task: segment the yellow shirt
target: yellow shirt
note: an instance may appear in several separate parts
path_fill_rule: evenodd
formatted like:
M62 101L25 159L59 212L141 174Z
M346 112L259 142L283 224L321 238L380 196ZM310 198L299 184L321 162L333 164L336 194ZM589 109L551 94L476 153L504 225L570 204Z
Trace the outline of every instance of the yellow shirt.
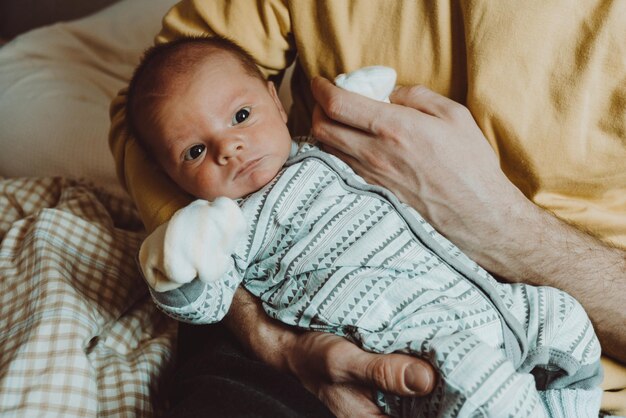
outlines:
M218 33L232 38L251 52L266 75L276 77L298 57L293 82L294 105L290 125L294 134L307 133L312 104L308 80L315 75L329 77L367 65L386 65L397 69L399 85L423 84L466 105L501 159L501 166L509 178L535 203L617 245L626 248L626 48L626 1L552 1L536 0L520 3L516 0L439 2L376 0L199 0L179 2L166 16L156 42L166 42L180 36ZM169 218L173 212L190 201L148 160L133 138L125 133L123 105L125 97L123 91L113 103L110 142L120 176L138 206L142 218L150 231Z

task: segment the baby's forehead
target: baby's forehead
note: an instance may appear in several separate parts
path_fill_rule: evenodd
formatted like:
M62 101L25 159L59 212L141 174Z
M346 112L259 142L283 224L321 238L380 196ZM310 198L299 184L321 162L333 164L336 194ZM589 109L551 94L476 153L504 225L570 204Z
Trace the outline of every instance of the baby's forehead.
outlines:
M237 56L229 51L213 50L206 54L203 60L197 62L184 71L173 71L166 77L164 85L167 91L168 99L187 88L197 88L204 85L208 81L219 83L223 80L235 79L243 75L247 75L247 71ZM244 80L238 81L243 84Z

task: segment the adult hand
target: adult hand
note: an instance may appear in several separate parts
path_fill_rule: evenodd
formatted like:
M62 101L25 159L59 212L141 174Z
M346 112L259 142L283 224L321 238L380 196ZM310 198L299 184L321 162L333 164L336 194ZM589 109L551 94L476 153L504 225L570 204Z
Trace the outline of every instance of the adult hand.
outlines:
M499 167L498 159L466 108L421 86L399 88L390 97L392 104L380 103L335 87L328 80L317 78L312 81L312 92L319 105L313 113L313 134L328 150L344 160L367 181L387 187L403 201L416 209L437 229L486 269L509 281L556 287L566 291L582 303L590 317L605 352L626 364L626 334L623 330L626 317L623 302L626 295L626 252L601 243L594 237L557 219L528 200L506 177Z
M271 319L265 314L259 302L243 289L239 289L235 294L231 308L225 319L228 326L241 342L262 360L276 368L294 374L307 389L318 397L336 417L379 417L384 416L374 401L373 395L376 389L402 396L423 396L433 390L436 378L434 370L430 363L412 356L400 354L375 354L366 352L347 340L332 334L316 332L300 332Z
M500 168L498 158L476 124L467 108L422 86L400 87L390 97L392 104L385 104L345 91L318 77L312 81L313 94L318 103L313 115L313 135L324 145L324 149L341 158L368 182L381 185L393 191L398 198L416 209L441 232L472 255L472 250L484 245L484 238L494 233L505 219L506 209L512 205L529 203L517 188L510 183Z
M366 352L343 338L331 334L315 332L306 332L296 336L290 350L287 351L287 360L291 371L309 391L313 393L338 417L369 416L376 417L385 416L373 401L376 389L404 396L425 396L434 388L435 377L434 370L430 364L423 360L403 354L391 354L383 355Z

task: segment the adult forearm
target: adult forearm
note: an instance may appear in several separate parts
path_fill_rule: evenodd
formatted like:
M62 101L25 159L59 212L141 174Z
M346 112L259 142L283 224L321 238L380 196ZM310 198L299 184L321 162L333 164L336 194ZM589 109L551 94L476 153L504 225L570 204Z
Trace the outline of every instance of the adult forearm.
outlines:
M515 204L499 210L495 208L489 212L494 217L487 220L489 225L482 229L481 236L473 237L483 245L471 244L466 249L474 259L489 270L502 277L535 285L547 285L565 290L577 299L585 308L593 323L606 354L626 364L626 310L623 305L626 300L626 252L603 243L591 235L565 223L528 201L517 200Z

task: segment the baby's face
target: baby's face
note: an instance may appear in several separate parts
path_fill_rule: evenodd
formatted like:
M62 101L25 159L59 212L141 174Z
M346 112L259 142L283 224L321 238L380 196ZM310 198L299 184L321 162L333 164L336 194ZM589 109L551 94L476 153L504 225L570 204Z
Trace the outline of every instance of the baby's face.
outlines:
M147 130L153 144L154 154L170 177L181 187L196 197L211 200L221 196L239 198L258 190L271 181L286 162L291 148L291 138L286 126L287 116L272 84L250 76L236 59L227 53L219 52L189 78L172 89L172 94L161 101L155 121Z

